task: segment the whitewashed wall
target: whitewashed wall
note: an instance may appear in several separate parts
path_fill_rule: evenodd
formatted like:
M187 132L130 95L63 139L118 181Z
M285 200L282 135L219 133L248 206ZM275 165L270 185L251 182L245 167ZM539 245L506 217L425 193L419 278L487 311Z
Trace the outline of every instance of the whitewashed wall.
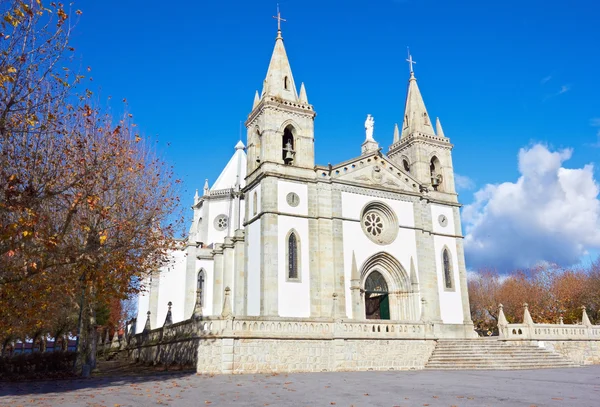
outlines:
M257 219L245 227L245 236L247 248L247 314L251 316L256 316L260 315L261 288L261 268L260 263L262 251L261 244L261 220ZM248 206L247 219L250 220L255 216L254 211L257 215L260 213L261 191L260 184L248 192L246 198ZM254 192L257 193L257 205L256 212L254 209Z
M458 262L456 246L456 238L447 236L440 236L434 236L434 244L436 267L436 271L438 279L438 288L440 295L440 307L441 317L444 323L463 323L463 315L459 274ZM454 225L454 218L452 208L440 205L432 205L431 210L434 233L453 235L455 234ZM445 291L442 251L447 246L451 256L452 269L454 285L454 291ZM445 215L448 219L446 227L441 226L438 219L441 214Z
M171 262L161 269L159 284L157 322L157 326L162 326L165 320L168 308L168 302L172 301L172 319L174 323L184 320L185 288L185 282L186 260L185 252L180 250L170 252Z
M139 293L138 298L138 306L137 304L138 311L136 323L136 333L140 333L143 331L145 324L149 307L150 294L149 291L144 291ZM145 279L142 284L146 287L148 287L148 279Z
M285 317L310 317L310 282L309 265L310 261L308 219L297 217L280 215L278 219L278 303L279 315ZM283 213L307 216L308 212L308 186L304 184L279 180L277 189L278 193L278 212ZM300 281L287 281L287 263L286 254L287 242L286 237L292 229L296 231L299 239L299 273ZM290 206L287 201L287 195L292 192L296 193L299 197L299 204L295 207Z
M413 204L409 202L366 196L342 191L342 216L353 221L343 221L344 257L344 269L346 297L346 307L349 319L353 317L352 313L350 285L352 261L352 253L354 251L359 272L364 262L370 257L379 252L387 252L398 260L406 272L410 277L410 261L412 256L416 268L418 268L418 262L416 248L416 239L414 227L414 219ZM400 227L396 238L390 245L380 245L373 242L364 234L360 222L361 213L364 206L373 201L379 201L388 205L395 212Z

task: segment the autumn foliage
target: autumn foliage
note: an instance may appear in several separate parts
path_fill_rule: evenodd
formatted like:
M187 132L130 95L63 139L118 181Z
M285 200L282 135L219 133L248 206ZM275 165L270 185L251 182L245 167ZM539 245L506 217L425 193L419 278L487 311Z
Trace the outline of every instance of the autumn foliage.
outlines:
M178 206L171 169L157 156L139 134L130 114L125 113L118 120L104 112L94 100L93 92L83 87L84 75L71 73L69 59L74 51L69 42L70 31L79 12L65 10L61 4L30 0L2 2L0 32L0 330L0 341L75 330L81 303L88 345L95 343L96 313L100 307L114 308L115 304L140 288L135 282L162 264L173 242L174 226L172 212Z
M600 322L600 259L586 268L574 269L546 266L542 266L526 271L520 270L502 275L492 270L482 270L469 277L468 286L472 318L477 328L484 331L496 329L498 314L498 305L503 303L505 316L510 323L523 321L523 304L528 303L534 323L558 323L561 316L565 324L572 324L580 322L582 317L581 306L586 306L590 320L594 323Z

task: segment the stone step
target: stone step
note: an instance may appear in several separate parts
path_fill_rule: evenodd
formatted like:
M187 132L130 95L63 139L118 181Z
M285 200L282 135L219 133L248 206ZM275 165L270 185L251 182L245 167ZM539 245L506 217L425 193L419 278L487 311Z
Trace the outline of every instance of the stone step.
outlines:
M562 368L566 368L579 367L575 365L556 366L554 365L514 365L492 366L466 366L456 367L444 365L445 366L431 366L427 365L424 369L433 370L532 370L539 369Z
M491 369L495 370L514 369L528 369L551 368L573 367L578 365L554 352L532 345L520 346L494 340L439 340L425 368L429 369L449 370L466 369Z

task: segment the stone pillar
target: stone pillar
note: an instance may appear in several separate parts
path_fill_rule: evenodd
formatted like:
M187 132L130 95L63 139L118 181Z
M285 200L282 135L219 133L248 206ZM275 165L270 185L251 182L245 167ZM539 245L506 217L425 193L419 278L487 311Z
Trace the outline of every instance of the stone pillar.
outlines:
M223 253L223 249L221 244L216 244L213 252L214 258L213 281L213 308L212 315L220 315L222 310L223 298L223 291L224 287L223 278L223 270L224 264Z
M336 284L335 271L334 244L332 213L332 203L331 184L320 183L317 190L318 212L318 250L318 270L320 282L320 291L321 305L318 316L325 317L330 317L332 302L332 298L331 294L335 291Z
M197 249L195 244L188 243L185 248L186 254L186 263L185 286L184 315L184 319L191 315L192 315L194 309L196 296L197 282L198 271L196 266L197 258Z
M429 203L425 198L418 201L413 204L414 211L416 240L417 244L417 260L421 297L425 299L427 306L425 310L422 310L421 316L425 321L442 323L441 318L439 295L439 291L437 271L435 258L436 254L432 232L432 225L431 208Z
M342 202L341 191L337 190L332 190L331 196L332 200L333 232L333 247L335 255L334 258L334 290L338 295L338 307L337 312L340 317L345 318L349 317L346 308L346 295L347 295L345 283L344 262L343 228L342 213Z
M245 266L245 249L244 230L238 228L235 232L233 240L234 248L234 299L233 308L236 315L241 316L246 315L247 291L247 282Z
M463 314L463 319L465 324L473 324L471 317L468 290L467 275L464 252L464 242L462 236L462 229L460 221L460 214L458 206L453 208L453 213L455 228L455 232L456 236L461 236L460 238L456 238L456 243L459 278L459 282L462 302Z
M157 327L158 325L157 317L158 311L159 292L160 276L160 271L156 270L151 273L150 295L149 302L149 308L151 320L150 321L152 327Z
M277 179L272 177L264 179L261 184L261 207L264 214L261 219L261 287L260 312L261 316L278 316L278 226L277 203Z
M224 241L223 248L223 286L231 288L231 287L235 287L234 278L234 246L232 238L226 237Z

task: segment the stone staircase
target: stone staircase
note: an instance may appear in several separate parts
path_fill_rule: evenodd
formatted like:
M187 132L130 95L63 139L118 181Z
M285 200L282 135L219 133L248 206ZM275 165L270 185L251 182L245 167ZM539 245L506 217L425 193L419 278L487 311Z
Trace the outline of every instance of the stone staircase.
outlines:
M534 345L514 345L494 339L483 338L479 339L453 340L438 340L436 347L424 369L446 370L487 369L505 370L514 369L529 369L575 367L580 366L558 354Z

